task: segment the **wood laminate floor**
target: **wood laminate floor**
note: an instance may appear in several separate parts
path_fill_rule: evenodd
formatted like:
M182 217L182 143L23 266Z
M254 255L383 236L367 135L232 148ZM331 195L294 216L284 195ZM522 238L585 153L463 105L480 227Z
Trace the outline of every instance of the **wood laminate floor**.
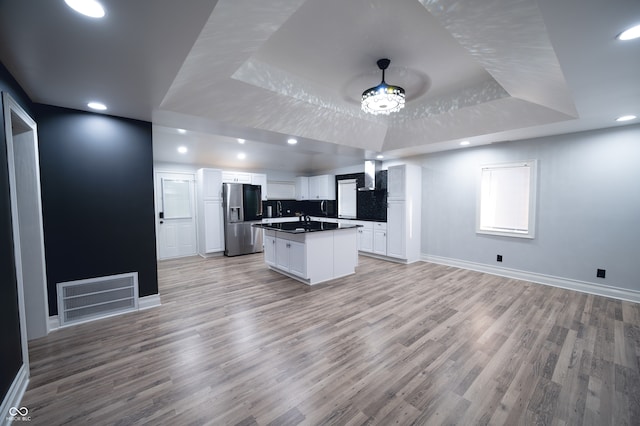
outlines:
M23 400L34 425L88 424L211 425L445 424L640 425L640 305L434 264L395 264L361 256L356 275L311 288L267 269L260 254L228 258L189 258L159 263L161 307L59 330L30 343L31 381Z

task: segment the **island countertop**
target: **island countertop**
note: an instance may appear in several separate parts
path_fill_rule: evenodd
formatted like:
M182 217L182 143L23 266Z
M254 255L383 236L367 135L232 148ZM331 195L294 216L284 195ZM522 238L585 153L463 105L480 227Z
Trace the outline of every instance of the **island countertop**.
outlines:
M262 228L266 230L272 230L295 234L301 233L312 232L331 231L343 229L354 229L362 225L348 224L342 224L317 221L290 221L288 222L282 222L267 224L253 224L254 227Z

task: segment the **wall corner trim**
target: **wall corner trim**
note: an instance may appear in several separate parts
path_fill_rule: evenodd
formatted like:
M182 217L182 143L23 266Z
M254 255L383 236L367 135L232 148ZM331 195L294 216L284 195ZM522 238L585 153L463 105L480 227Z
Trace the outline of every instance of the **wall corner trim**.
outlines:
M139 297L138 302L138 310L143 310L161 306L161 300L159 294L148 295L150 296Z
M514 269L497 267L479 263L456 259L424 254L420 255L422 261L476 271L509 278L571 290L594 295L622 300L635 303L640 303L640 292L623 288L607 286L576 280Z
M16 424L9 420L8 414L11 407L21 407L21 402L29 382L29 369L27 365L23 363L16 376L0 407L0 425L5 425Z

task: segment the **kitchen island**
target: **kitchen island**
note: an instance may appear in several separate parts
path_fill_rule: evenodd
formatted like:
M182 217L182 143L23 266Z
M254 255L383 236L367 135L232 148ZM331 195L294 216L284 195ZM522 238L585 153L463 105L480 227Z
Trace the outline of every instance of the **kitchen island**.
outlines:
M355 273L358 260L357 237L356 229L359 225L342 224L314 221L295 221L269 224L256 224L252 226L264 228L264 253L265 263L271 269L309 285L316 284Z

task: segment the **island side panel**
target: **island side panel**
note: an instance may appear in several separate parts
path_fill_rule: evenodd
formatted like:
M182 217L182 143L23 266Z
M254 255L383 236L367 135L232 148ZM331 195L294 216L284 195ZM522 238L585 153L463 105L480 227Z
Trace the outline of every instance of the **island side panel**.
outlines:
M355 268L358 262L357 235L357 228L356 228L333 231L333 277L339 277L349 275L355 273Z
M302 234L306 236L307 264L307 275L311 284L313 284L329 280L335 277L332 253L334 249L334 236L338 231L325 231L321 232L314 232Z

